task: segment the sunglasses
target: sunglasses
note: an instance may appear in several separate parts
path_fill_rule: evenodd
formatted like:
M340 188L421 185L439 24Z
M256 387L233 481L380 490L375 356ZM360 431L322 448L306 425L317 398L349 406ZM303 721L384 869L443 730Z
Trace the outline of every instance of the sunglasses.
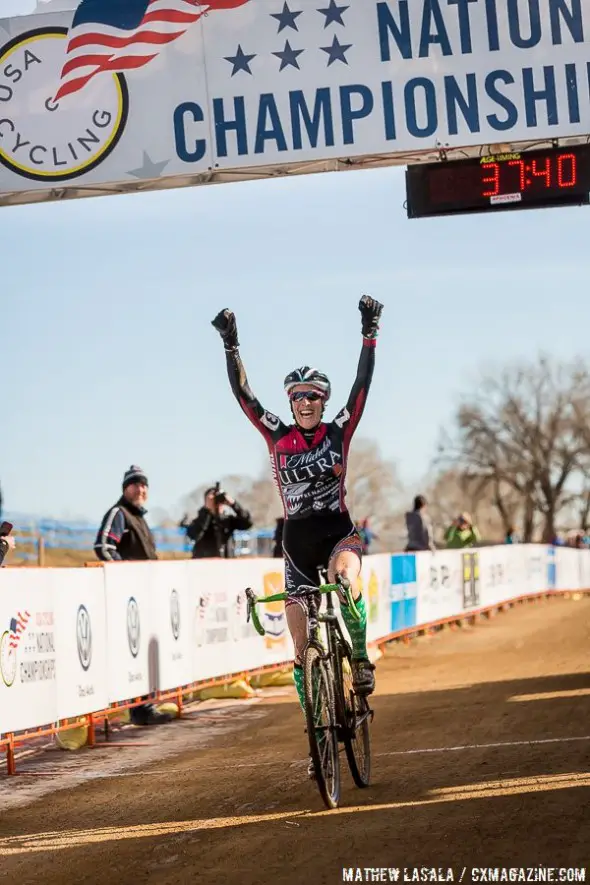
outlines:
M291 393L290 400L296 402L301 401L305 399L310 402L314 402L324 399L321 393L314 391L299 391L292 394Z

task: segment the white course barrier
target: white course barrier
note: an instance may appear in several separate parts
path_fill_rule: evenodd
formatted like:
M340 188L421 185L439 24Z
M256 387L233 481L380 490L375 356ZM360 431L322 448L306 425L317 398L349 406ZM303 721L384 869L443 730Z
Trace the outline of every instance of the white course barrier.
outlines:
M218 677L290 661L293 653L282 602L261 607L260 614L268 635L262 639L246 621L245 587L252 587L259 596L283 590L282 561L275 559L241 559L112 564L90 569L3 569L0 573L0 734L35 728L67 718L100 711L117 702ZM366 556L360 580L368 611L368 639L373 643L415 628L520 597L552 591L590 589L590 551L526 545L414 554Z

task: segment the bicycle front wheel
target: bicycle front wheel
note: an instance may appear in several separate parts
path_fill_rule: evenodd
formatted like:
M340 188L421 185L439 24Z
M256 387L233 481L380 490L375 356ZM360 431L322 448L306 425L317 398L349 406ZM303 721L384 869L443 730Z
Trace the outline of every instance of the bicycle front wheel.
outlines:
M341 681L341 698L343 702L343 717L344 721L343 740L347 758L352 777L357 787L361 788L369 786L371 775L371 756L370 723L371 712L366 697L357 695L354 691L352 677L352 662L347 650L340 646L339 655L338 677Z
M313 646L309 646L305 651L303 663L304 677L305 709L310 750L310 754L313 761L318 788L326 806L331 809L337 807L340 799L340 769L338 749L337 723L334 700L332 678L319 650Z

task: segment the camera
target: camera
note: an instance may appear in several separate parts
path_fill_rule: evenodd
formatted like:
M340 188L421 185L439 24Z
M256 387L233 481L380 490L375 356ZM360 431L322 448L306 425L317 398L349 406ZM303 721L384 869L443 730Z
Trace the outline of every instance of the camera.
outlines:
M225 492L220 488L220 484L221 483L217 482L214 490L215 496L215 500L216 504L220 505L224 503L226 499Z

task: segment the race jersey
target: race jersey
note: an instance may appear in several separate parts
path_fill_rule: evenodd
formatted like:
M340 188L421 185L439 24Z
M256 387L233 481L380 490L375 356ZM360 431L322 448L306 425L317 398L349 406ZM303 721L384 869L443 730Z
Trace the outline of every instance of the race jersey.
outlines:
M347 512L345 482L348 454L351 440L363 412L373 373L375 357L375 339L364 338L355 381L346 405L330 423L319 423L312 440L308 442L296 425L283 423L279 417L265 410L251 391L241 359L237 350L227 352L227 368L232 390L244 412L264 437L269 450L274 480L282 500L286 520L301 520L313 514Z

